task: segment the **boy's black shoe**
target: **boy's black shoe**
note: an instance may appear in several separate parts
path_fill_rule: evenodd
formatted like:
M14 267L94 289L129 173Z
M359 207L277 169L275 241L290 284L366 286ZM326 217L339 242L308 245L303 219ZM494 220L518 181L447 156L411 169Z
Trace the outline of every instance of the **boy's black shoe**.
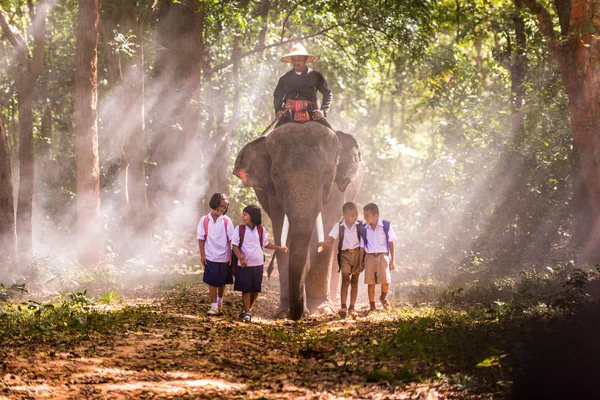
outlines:
M346 307L342 307L338 312L339 316L343 319L346 318L347 314L347 312Z

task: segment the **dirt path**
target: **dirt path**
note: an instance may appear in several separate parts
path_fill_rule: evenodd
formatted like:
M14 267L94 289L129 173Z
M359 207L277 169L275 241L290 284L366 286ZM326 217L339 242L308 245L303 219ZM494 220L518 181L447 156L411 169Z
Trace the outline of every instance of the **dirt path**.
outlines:
M225 399L238 398L277 399L281 398L310 399L362 398L366 399L445 398L481 398L454 389L447 384L415 383L395 386L387 382L370 382L365 373L369 361L343 356L338 342L321 339L332 333L348 331L348 341L374 340L370 317L341 320L332 316L319 316L300 322L271 319L277 304L277 290L271 280L265 286L265 291L258 301L253 322L249 324L237 319L239 299L237 293L226 300L224 316L206 317L208 307L206 291L201 283L163 292L160 300L127 299L129 303L147 302L154 312L146 314L139 326L124 333L93 338L68 348L59 349L42 344L5 350L0 367L0 399L36 399L40 398L69 399L89 398L94 399ZM378 360L379 364L389 369L402 367L402 360Z

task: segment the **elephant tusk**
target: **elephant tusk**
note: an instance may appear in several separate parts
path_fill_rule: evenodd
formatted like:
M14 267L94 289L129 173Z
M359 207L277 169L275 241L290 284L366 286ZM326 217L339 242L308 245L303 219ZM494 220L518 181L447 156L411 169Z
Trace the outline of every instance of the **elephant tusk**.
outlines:
M324 231L323 224L322 215L323 214L319 213L316 219L316 223L317 233L318 242L323 242L324 240ZM320 253L323 249L323 246L319 246L318 250L316 250Z
M284 215L284 219L282 228L281 237L281 246L286 246L289 229L289 220L287 216L288 215Z

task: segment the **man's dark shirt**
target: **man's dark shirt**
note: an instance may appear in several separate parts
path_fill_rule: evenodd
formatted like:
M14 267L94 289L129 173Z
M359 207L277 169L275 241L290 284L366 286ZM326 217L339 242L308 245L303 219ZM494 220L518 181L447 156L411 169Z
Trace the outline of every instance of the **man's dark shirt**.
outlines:
M305 66L305 70L299 76L293 69L281 76L274 92L274 107L276 112L284 109L286 99L316 101L317 99L316 91L318 90L323 96L323 100L320 109L326 117L330 107L332 99L332 92L322 74Z

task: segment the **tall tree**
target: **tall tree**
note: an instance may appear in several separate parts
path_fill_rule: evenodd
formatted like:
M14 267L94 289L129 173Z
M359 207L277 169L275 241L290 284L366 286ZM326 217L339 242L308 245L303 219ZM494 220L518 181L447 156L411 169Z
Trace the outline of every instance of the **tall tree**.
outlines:
M77 253L79 263L83 265L92 265L99 262L103 247L99 209L100 205L99 180L98 133L97 124L97 55L98 33L98 0L79 0L79 7L77 32L75 79L75 113L76 135L76 158L77 172L76 183L77 201L76 205L78 246Z
M126 259L139 254L150 247L152 237L150 227L146 188L145 157L144 84L143 32L146 15L146 9L139 17L136 8L136 0L125 0L117 3L105 1L102 6L100 29L104 38L112 99L117 106L109 110L115 123L108 130L118 132L119 137L121 189L122 238L119 253L120 257ZM118 37L125 43L115 46Z
M23 262L28 263L32 256L32 218L35 168L33 125L33 101L35 84L42 70L44 53L47 6L45 0L38 0L34 10L30 1L31 29L34 41L32 57L29 56L29 48L27 39L16 31L12 30L7 21L2 10L0 10L0 25L4 33L16 51L16 84L18 103L19 133L19 187L17 207L17 225L19 250Z
M592 235L583 253L593 253L594 263L600 260L600 178L600 161L597 156L600 152L600 79L600 40L597 35L600 30L600 0L555 0L554 3L559 25L556 31L553 16L548 8L537 0L523 0L524 4L537 16L539 27L554 58L561 73L569 100L571 126L573 138L580 157L582 171L593 218L594 227Z
M199 116L198 103L201 63L203 48L202 43L203 9L196 0L184 0L177 2L162 0L158 6L158 24L157 47L151 93L155 100L151 115L151 137L150 160L153 166L149 171L149 192L152 220L164 226L174 204L181 204L195 208L196 202L187 202L188 186L191 178L198 173L198 153L196 144L199 126ZM192 219L186 216L182 223L187 223Z
M18 264L17 251L17 244L12 180L11 175L10 153L3 122L0 118L0 282L6 282L5 279L11 275L11 270L15 270Z

